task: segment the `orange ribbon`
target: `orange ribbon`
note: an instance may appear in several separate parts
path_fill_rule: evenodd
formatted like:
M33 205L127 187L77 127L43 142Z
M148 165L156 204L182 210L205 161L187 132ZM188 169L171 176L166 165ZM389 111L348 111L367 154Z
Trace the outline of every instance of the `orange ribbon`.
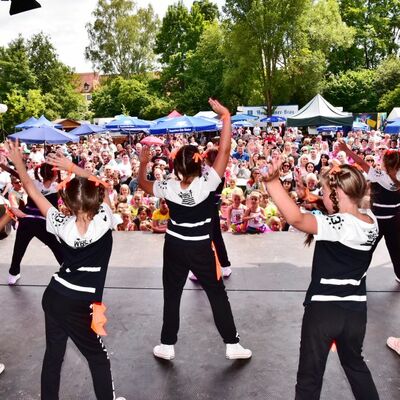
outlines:
M8 205L5 205L5 212L9 218L10 218L15 221L17 221L17 218L14 213L13 213Z
M94 182L96 187L98 187L99 185L103 185L107 190L110 186L109 183L106 182L93 175L92 175L87 179L90 181Z
M341 171L341 170L340 166L336 165L334 166L330 169L329 174L330 175L334 174L342 172Z
M211 242L211 246L215 256L216 268L216 273L217 281L218 281L222 278L221 267L215 247L214 242Z
M69 173L67 177L62 181L58 184L57 189L58 191L66 189L67 185L71 180L72 178L72 174Z
M203 158L201 154L199 153L194 153L193 157L192 158L196 163L201 162L202 162Z
M93 303L92 306L93 313L92 314L92 319L91 328L97 335L102 336L106 336L107 334L104 328L105 323L107 322L107 318L105 316L106 306L102 303Z
M363 168L357 163L353 163L352 166L359 170L359 171L364 172Z

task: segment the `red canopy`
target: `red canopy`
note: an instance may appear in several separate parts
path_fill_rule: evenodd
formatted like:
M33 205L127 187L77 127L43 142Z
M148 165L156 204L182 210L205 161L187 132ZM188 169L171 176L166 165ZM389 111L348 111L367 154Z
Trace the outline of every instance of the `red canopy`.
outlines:
M171 118L181 117L183 115L178 112L179 111L174 110L166 117Z

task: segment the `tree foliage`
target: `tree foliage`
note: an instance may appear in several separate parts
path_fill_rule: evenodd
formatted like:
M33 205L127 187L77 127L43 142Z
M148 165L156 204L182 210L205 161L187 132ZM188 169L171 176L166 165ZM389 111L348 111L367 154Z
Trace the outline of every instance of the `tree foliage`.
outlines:
M86 25L90 43L85 52L86 59L91 61L95 68L107 74L115 74L127 78L136 73L142 73L153 68L154 56L153 48L159 21L151 5L146 8L138 8L135 2L131 0L99 0L96 8L93 13L95 21Z
M335 49L330 56L330 71L334 73L347 70L361 68L373 69L377 67L381 61L390 56L398 55L400 42L400 0L338 0L341 16L348 26L353 27L355 31L355 37L353 45L348 48Z
M127 79L120 77L109 80L98 90L93 94L91 109L96 117L112 117L124 113L134 116L145 118L155 119L164 113L168 112L170 108L170 104L154 95L150 91L149 80L145 78L139 79L139 77Z
M0 48L0 101L4 102L10 108L4 116L5 130L12 131L15 125L32 116L39 116L44 113L51 119L59 117L82 117L85 109L83 99L76 91L73 71L58 60L58 56L48 36L41 33L35 35L29 40L25 40L19 37L13 41L6 47Z

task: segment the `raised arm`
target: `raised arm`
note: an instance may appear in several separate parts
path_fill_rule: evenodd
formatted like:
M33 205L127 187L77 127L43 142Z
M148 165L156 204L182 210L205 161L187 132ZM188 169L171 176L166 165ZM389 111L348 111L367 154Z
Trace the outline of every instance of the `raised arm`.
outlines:
M369 172L370 166L364 159L360 157L352 151L351 151L347 145L343 140L344 139L340 139L339 142L339 148L340 150L345 152L347 157L351 157L354 161L356 163L367 173Z
M36 187L33 181L29 176L26 170L25 166L19 147L18 141L13 142L9 140L6 145L8 152L8 157L13 163L18 173L22 183L26 191L35 203L41 212L43 216L46 216L49 208L53 207L51 203L42 194Z
M147 179L147 166L151 159L151 157L150 148L147 146L143 146L142 150L139 157L140 163L138 177L138 184L145 192L149 194L154 195L153 190L153 186L154 182Z
M267 174L263 175L263 179L266 184L268 192L276 206L277 206L287 222L297 229L306 233L313 234L317 234L317 224L316 219L312 214L306 213L301 213L299 208L284 189L279 180L279 172L282 161L282 157L281 156L272 159L272 165L269 169Z
M223 123L219 144L218 154L213 164L213 167L220 177L223 178L229 158L230 153L231 149L231 120L229 110L220 104L217 100L209 99L209 103L212 108L220 117Z
M94 181L99 179L93 175L88 171L79 167L75 164L69 159L63 155L59 153L52 153L47 156L46 161L47 163L52 165L58 168L58 169L66 171L70 173L73 173L78 176L89 179L89 178L93 177ZM112 208L110 200L106 188L103 200L110 208Z

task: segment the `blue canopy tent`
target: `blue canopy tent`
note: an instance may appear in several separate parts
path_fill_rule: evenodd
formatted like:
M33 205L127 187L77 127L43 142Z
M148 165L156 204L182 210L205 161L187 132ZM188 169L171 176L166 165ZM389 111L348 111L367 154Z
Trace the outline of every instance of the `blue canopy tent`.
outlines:
M286 118L281 116L276 115L272 115L272 116L260 119L260 122L274 123L281 122L286 122Z
M70 134L52 127L46 126L41 126L23 130L23 131L8 135L8 138L15 140L19 140L29 144L37 144L41 143L50 144L61 144L69 142L79 142L79 137Z
M215 122L211 122L202 118L185 116L181 117L171 118L163 122L160 122L149 129L150 134L185 133L209 131L213 131L217 130L217 119Z
M26 129L30 127L32 127L33 124L37 122L37 119L34 117L30 117L29 119L24 122L19 124L14 127L17 129Z
M236 114L231 117L231 121L234 122L243 121L254 120L258 120L258 117L253 115L247 114Z
M104 132L108 130L104 126L100 126L92 124L83 124L68 133L77 136L87 135Z
M62 125L60 124L55 124L50 121L43 115L37 120L37 121L29 126L26 126L27 129L31 128L38 127L46 126L56 128L62 128Z
M105 125L105 129L115 130L119 130L128 132L141 131L145 131L149 129L154 124L153 122L144 120L129 116L121 115L122 116L117 116L117 118L111 121Z
M388 124L385 128L384 133L393 134L399 134L400 132L400 120L396 120L395 122Z
M247 121L237 121L232 123L232 126L236 128L241 127L252 127L254 126L251 122Z

